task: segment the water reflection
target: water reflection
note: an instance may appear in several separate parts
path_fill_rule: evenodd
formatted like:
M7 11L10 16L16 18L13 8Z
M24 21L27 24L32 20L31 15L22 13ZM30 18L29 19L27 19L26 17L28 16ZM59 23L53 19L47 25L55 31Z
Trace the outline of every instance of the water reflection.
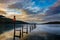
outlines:
M45 24L45 25L37 25L37 28L32 31L31 34L26 39L29 39L29 40L60 40L60 24ZM33 37L34 36L34 37ZM32 38L31 38L32 37ZM36 37L36 38L35 37ZM34 38L35 38L35 39Z
M60 24L43 24L43 25L36 25L37 26L36 29L32 30L32 32L31 33L30 32L28 36L27 35L25 39L28 39L28 40L60 40ZM5 33L4 34L6 36L6 39L10 39L11 36L13 37L13 34L12 33L13 33L13 28L11 28L11 30L10 30L10 26L9 26L9 29L10 31L5 32L7 33L7 37ZM20 27L21 25L20 24L16 24L16 29L22 28ZM26 27L25 25L24 27ZM30 26L28 26L29 28ZM10 34L9 36L8 34ZM11 26L11 27L13 27ZM8 29L7 29L8 30ZM12 32L11 32L12 31ZM11 34L12 34L12 35ZM9 37L9 38L8 37ZM3 38L2 39L3 39Z
M42 31L54 34L59 35L60 35L60 24L45 24L43 25L38 25L36 26L38 27L31 32L37 32Z

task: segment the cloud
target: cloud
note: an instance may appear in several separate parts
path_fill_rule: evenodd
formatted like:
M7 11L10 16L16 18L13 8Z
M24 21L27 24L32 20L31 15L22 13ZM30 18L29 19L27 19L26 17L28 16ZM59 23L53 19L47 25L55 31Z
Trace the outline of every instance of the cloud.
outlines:
M47 16L43 19L47 22L59 21L60 21L60 14L54 14L56 15Z
M49 1L48 0L34 0L33 2L32 0L25 0L25 1L24 0L20 0L20 1L10 5L10 4L8 8L13 8L14 9L16 8L16 9L24 9L24 10L27 10L28 12L30 12L30 13L35 13L36 14L36 13L45 13L45 12L47 8L43 8L39 6L43 6L40 4L40 2L39 2L39 4L37 3L38 1L41 1L41 2L49 2L51 4L50 2L54 3L52 0L49 0ZM37 1L37 2L36 1ZM44 4L45 4L45 3ZM47 4L47 3L46 3ZM37 4L38 4L38 5ZM45 6L45 5L44 5Z
M9 4L10 5L13 4L19 1L22 1L20 0L0 0L0 8L7 8Z
M31 1L25 0L27 1L20 2L14 3L16 4L9 5L8 9L9 8L16 9L23 9L27 11L28 13L32 14L36 13L35 14L41 13L39 12L43 12L44 8L43 9L38 6L35 5L35 2L33 2L30 0Z
M23 20L23 21L27 21L27 22L45 22L47 20L48 21L47 19L48 19L49 17L48 18L45 16L47 14L47 15L52 15L52 14L55 14L60 12L60 9L59 8L60 8L60 6L58 4L60 3L57 4L53 6L48 9L48 8L41 8L39 6L37 6L34 1L32 2L31 0L26 0L24 1L24 0L19 0L16 2L15 0L13 0L9 2L13 2L14 1L15 3L12 3L12 4L8 5L8 7L10 12L7 13L12 13L13 14L13 12L12 11L15 11L15 15L18 11L15 11L15 9L24 10L19 12L21 12L21 15L17 16L17 20ZM10 10L10 9L14 9L14 10ZM56 5L58 5L57 7ZM43 14L44 12L45 14ZM52 20L52 18L50 18ZM46 13L45 12L46 12ZM20 14L20 13L19 14ZM49 21L50 21L50 20Z
M19 0L0 0L0 3L5 3L14 2L21 1Z
M0 0L0 3L4 3L8 2L8 0Z
M43 9L38 6L35 5L35 2L28 1L24 1L22 2L18 2L14 4L10 5L9 4L9 8L16 9L14 8L19 9L25 10L23 12L22 10L22 15L16 16L18 21L19 20L20 20L28 22L37 22L35 23L40 22L44 22L43 19L43 18L45 15L46 14L42 15L42 14L45 9L44 7ZM41 14L40 15L40 13L41 13ZM20 18L20 16L21 16L21 17Z
M5 3L0 3L0 10L1 8L5 8L9 5L3 4Z
M16 8L21 9L23 7L22 3L17 3L15 4L11 5L8 7L12 9Z
M46 15L51 15L58 14L59 13L60 15L60 1L57 1L53 6L49 8L50 9L46 11Z
M48 16L45 16L44 20L47 22L58 21L60 21L60 1L58 0L55 4L46 11L46 15Z
M42 9L42 5L40 4L41 2L45 2L44 4L47 4L46 2L48 2L49 4L51 4L51 2L54 3L52 0L49 0L49 1L48 0L20 0L20 1L10 5L10 4L8 8L13 8L14 9L14 8L17 8L17 9L24 9L24 10L28 10L35 13L40 13L43 12L43 11L46 12L44 11L45 9L44 8ZM44 6L45 7L45 5ZM55 1L55 0L54 0ZM40 2L39 1L40 1ZM39 2L39 3L38 2ZM37 5L38 4L38 5ZM41 7L41 8L40 7Z
M32 6L30 7L25 8L33 12L37 12L41 10L41 8L39 7L35 7L37 6L33 7Z
M29 5L31 2L31 0L30 1L28 0L21 0L13 4L9 5L9 8L20 8L21 5L23 7L21 8L28 6L29 6Z

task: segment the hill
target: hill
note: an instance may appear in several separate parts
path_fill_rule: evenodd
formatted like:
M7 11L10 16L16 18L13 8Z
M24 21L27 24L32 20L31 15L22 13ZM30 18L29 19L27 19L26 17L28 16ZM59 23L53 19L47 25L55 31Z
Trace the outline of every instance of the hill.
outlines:
M5 16L0 15L0 34L6 31L11 30L14 28L13 23L14 25L13 19L6 18ZM20 21L16 20L15 24L29 24L26 22ZM19 27L21 27L20 25ZM17 29L17 26L16 27Z
M0 23L6 23L4 24L9 23L9 24L12 23L10 24L14 23L13 20L14 19L10 19L5 17L1 15L0 16ZM20 21L16 20L16 23L18 23L21 24L19 23L23 24L27 24L27 22Z
M49 22L43 24L60 24L60 21L55 21L53 22Z

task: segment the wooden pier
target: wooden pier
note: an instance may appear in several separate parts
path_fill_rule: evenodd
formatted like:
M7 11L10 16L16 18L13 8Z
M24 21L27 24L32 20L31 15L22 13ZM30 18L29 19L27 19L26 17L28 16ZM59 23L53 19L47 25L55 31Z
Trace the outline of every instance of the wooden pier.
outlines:
M32 30L36 28L36 25L35 24L31 25L33 24L20 24L21 26L21 28L16 30L16 27L14 30L14 39L12 40L15 40L15 37L18 37L20 39L24 37L24 34L29 34ZM19 32L19 35L16 35L16 32ZM26 26L25 27L25 25L26 25Z
M20 39L24 37L24 34L29 34L32 30L36 28L36 24L30 24L32 23L28 24L18 24L20 25L20 29L15 30L17 29L16 28L15 25L16 27L15 20L16 20L14 15L14 33L13 40L15 40L16 37ZM19 32L18 36L17 34L16 36L16 32Z

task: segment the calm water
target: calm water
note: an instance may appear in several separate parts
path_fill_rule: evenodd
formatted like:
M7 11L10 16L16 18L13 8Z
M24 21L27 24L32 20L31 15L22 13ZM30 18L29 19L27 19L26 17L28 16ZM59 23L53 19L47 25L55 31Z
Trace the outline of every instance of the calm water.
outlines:
M28 37L25 39L30 40L60 40L60 24L46 24L42 25L36 25L36 29L32 30L32 31Z
M36 39L36 40L55 40L56 37L56 40L58 40L59 37L59 40L60 40L60 24L43 24L42 25L40 24L40 25L36 25L36 28L35 29L31 31L31 33L30 34L33 34L28 36L28 37L30 37L31 40L31 36L33 39L32 40L35 40ZM11 31L13 30L13 24L8 24L8 25L6 25L6 29L3 30L3 32L6 32L6 31L9 32L9 31L6 30L10 30ZM20 24L16 24L16 29L18 29L18 30L21 29L21 25ZM45 36L45 37L42 37L38 35L41 35L40 33L43 32L42 35L44 35L44 33L50 33ZM24 27L27 27L27 25L24 25ZM29 29L30 25L28 25L28 29ZM34 35L34 34L36 34ZM59 35L57 36L57 35ZM35 37L37 37L35 38ZM30 31L30 30L29 31ZM37 35L37 36L36 36Z
M58 35L60 35L60 24L46 24L44 25L38 25L36 26L38 27L31 32L37 32L41 31L50 33Z
M41 24L43 25L39 24L41 25L36 25L36 29L33 30L33 32L41 31L45 31L46 32L55 34L60 35L60 24ZM14 28L13 24L9 24L7 25L3 27L2 26L0 30L4 32L4 31L13 30L13 26ZM15 28L16 26L16 29L20 29L21 27L21 25L20 24L16 24ZM25 28L27 25L24 25ZM27 26L30 27L30 25Z
M60 24L43 24L41 25L36 25L36 29L32 30L32 34L34 32L38 32L43 31L41 32L46 32L58 35L60 35ZM19 24L15 25L19 27L21 25ZM26 25L23 26L26 27ZM27 26L30 27L30 25ZM16 28L19 29L21 28Z
M60 40L60 24L46 24L44 25L35 25L37 26L36 29L34 29L26 39L29 40Z

